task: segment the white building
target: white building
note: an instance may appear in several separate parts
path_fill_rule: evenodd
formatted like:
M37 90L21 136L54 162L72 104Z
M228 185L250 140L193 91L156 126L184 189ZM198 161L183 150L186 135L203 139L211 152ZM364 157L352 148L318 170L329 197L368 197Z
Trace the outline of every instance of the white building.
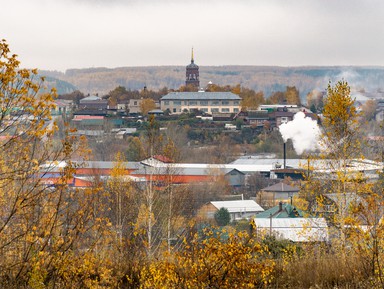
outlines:
M255 218L254 220L256 227L257 233L268 234L275 236L278 239L286 239L290 240L294 242L323 242L328 241L328 227L325 218Z
M253 217L257 214L264 211L262 207L253 200L235 200L231 201L213 201L203 206L199 211L199 216L209 219L213 219L216 212L222 208L227 209L230 215L230 220L232 221L244 219L249 219Z
M208 92L200 91L198 92L171 92L164 96L160 100L160 106L162 111L166 111L167 109L173 114L180 114L183 112L188 111L188 112L196 110L202 111L209 114L218 113L236 113L240 111L241 107L241 98L237 95L233 93L229 92Z

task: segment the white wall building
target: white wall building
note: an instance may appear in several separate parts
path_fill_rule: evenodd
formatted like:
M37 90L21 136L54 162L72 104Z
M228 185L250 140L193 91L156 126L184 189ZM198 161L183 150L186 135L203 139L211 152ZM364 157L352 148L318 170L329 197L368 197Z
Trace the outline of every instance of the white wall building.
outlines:
M169 110L171 114L180 114L185 111L191 112L189 111L197 110L205 112L210 114L217 113L236 113L240 111L241 107L241 98L237 95L233 93L229 92L208 92L200 91L198 92L171 92L164 96L160 100L160 106L163 111Z

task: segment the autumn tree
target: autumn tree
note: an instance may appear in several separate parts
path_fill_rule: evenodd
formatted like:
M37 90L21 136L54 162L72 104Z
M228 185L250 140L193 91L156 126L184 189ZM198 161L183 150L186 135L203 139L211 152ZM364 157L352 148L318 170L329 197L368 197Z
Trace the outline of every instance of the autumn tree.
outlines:
M298 89L294 86L287 86L285 91L284 92L280 91L275 92L268 98L268 102L272 104L293 104L300 105L301 103L300 97Z
M128 230L132 234L134 230L131 229L133 222L132 214L134 210L131 206L133 204L132 197L132 185L127 173L125 166L126 163L124 158L121 153L117 153L114 166L111 172L111 175L107 182L106 187L108 194L112 216L108 217L115 226L118 239L120 244L123 240L123 236ZM130 210L126 208L131 207Z
M150 266L142 271L142 288L263 288L267 288L272 281L275 262L269 256L267 248L261 244L259 240L246 232L235 233L220 229L207 227L200 230L196 233L191 232L190 236L185 239L183 249L170 255L166 255L162 258L150 264Z
M280 104L284 103L286 99L284 93L280 91L276 92L274 92L268 99L268 101L272 104Z
M239 95L242 99L241 104L242 110L257 110L259 106L265 102L264 96L263 92L258 92L256 93L255 91L250 89L242 88Z
M298 89L294 86L288 86L286 87L285 96L286 100L288 104L294 104L299 105L301 104L300 95Z
M161 218L161 212L166 211L163 201L164 194L162 194L162 189L161 189L164 179L159 179L157 175L166 175L165 168L158 168L155 166L144 167L147 178L145 186L140 190L141 198L137 220L135 226L137 236L141 239L145 249L148 260L151 260L158 252L164 236L164 227L166 226L163 222L164 218ZM145 146L146 157L148 158L162 153L163 143L163 137L160 132L158 123L153 115L149 115L148 126L146 129L144 142Z
M232 87L229 85L221 86L217 84L210 83L205 90L205 91L210 92L227 92L231 91L236 94L241 91L240 85L235 86L237 87Z
M71 100L75 103L73 104L79 104L80 99L81 99L85 97L84 95L81 91L77 90L72 92L71 93L59 95L58 98L61 99Z
M320 91L316 90L313 90L307 94L307 107L309 107L313 113L321 113L323 108L324 103L323 102L324 97L324 93Z
M333 159L338 160L339 168L346 169L349 160L355 157L360 157L360 146L358 124L358 117L359 115L354 105L354 101L350 94L350 88L347 82L339 81L334 87L329 84L327 90L327 96L324 102L323 115L323 140L322 145L327 154L327 156Z
M126 154L126 157L128 161L142 161L147 156L145 151L144 146L140 138L135 136L133 138L133 136L128 138L128 146Z
M333 240L344 260L347 253L347 228L354 224L354 218L352 218L350 202L351 198L355 199L358 193L366 189L360 172L351 172L350 168L352 159L361 158L361 148L358 119L358 114L354 105L354 101L350 94L350 88L347 82L341 80L333 86L329 84L327 90L327 96L324 101L321 142L322 155L319 155L321 167L314 168L315 171L320 170L327 174L327 177L321 177L320 173L313 175L307 175L306 186L303 190L302 194L307 194L306 200L310 201L309 206L314 203L317 208L323 207L327 201L331 197L334 208L333 213L328 215L329 220L335 229L339 237ZM311 159L308 159L308 171L310 171L311 163Z
M140 104L140 110L142 115L147 115L149 111L150 111L156 108L156 106L154 100L150 98L146 98L148 99L143 99Z
M74 191L67 186L75 171L71 158L77 140L66 132L64 139L58 141L53 138L58 125L51 119L50 111L54 106L55 90L47 91L44 87L44 78L39 78L36 70L22 69L16 55L11 55L8 44L3 39L0 43L0 147L0 250L1 254L0 267L0 286L5 288L20 287L34 288L67 286L71 287L92 286L100 282L108 282L104 264L108 263L103 256L96 254L95 249L103 238L105 225L104 219L96 219L92 204L96 204L96 194L90 190ZM48 176L54 177L54 181L49 180Z
M365 121L369 121L374 119L376 111L377 105L377 101L375 100L370 99L365 102L362 108L362 116Z

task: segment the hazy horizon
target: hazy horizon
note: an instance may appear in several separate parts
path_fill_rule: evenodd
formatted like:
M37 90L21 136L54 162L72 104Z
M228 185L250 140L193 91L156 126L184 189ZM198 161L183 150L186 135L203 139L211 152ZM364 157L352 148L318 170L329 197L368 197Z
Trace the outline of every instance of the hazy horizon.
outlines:
M207 67L212 67L216 68L223 67L246 67L275 68L273 67L280 68L284 68L288 69L293 68L325 68L323 69L332 68L353 68L384 69L384 65L336 65L303 65L293 66L271 65L240 65L234 64L228 65L225 64L221 65L199 65L200 69L203 69ZM150 68L173 67L186 67L187 64L183 65L169 65L163 64L165 65L152 65L132 66L128 66L108 67L104 66L94 67L86 67L68 68L63 71L60 70L40 69L38 70L45 71L63 73L69 70L90 70L105 69L109 70L129 68ZM200 70L200 73L204 73L204 71Z
M68 69L164 66L184 66L189 63L193 46L196 63L200 66L225 66L229 65L297 67L304 66L360 66L379 67L383 66L384 37L384 1L337 0L328 2L321 0L306 1L264 0L253 1L205 0L186 1L180 0L83 0L79 1L71 0L15 0L3 2L0 20L1 33L0 37L6 39L12 52L18 54L23 67L64 72Z

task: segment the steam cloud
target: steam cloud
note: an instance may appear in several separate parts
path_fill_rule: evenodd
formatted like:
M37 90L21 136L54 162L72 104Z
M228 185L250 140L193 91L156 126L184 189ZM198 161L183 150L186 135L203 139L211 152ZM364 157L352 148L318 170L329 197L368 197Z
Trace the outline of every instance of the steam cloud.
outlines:
M297 154L300 155L304 152L308 152L316 150L319 146L319 142L320 130L317 124L317 122L309 117L306 117L303 112L299 112L294 115L293 120L289 122L283 124L279 126L279 130L285 142L289 139L291 139L293 143L294 148Z

